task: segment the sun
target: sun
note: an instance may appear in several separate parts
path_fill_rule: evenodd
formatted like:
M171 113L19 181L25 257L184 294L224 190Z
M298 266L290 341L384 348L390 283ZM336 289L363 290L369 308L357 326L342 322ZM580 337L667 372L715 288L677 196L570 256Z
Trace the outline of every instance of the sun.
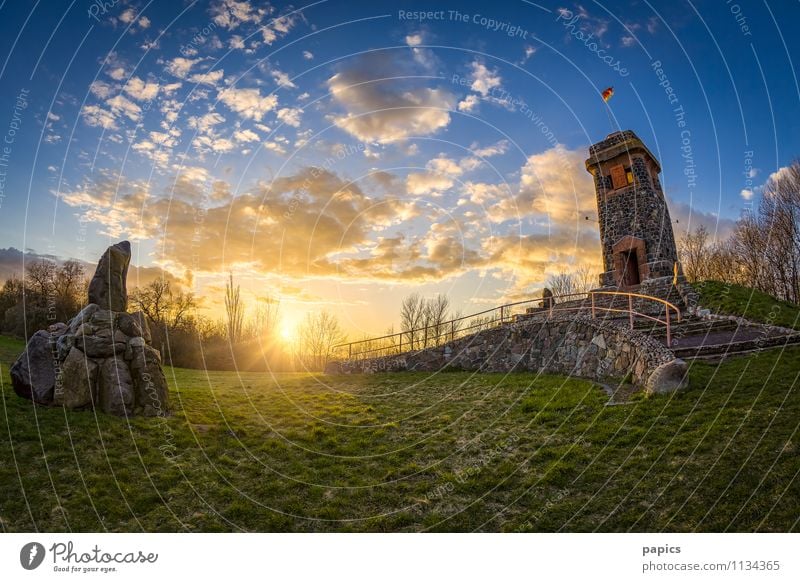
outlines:
M280 336L284 342L290 342L293 338L294 334L292 328L284 324L280 331Z

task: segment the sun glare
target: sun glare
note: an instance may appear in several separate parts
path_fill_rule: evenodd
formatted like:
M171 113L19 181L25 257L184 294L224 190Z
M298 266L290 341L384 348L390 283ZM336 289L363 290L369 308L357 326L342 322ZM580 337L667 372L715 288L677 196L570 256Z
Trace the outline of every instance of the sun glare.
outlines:
M293 331L290 327L286 326L281 327L280 335L281 337L284 342L288 342L292 340L293 336Z

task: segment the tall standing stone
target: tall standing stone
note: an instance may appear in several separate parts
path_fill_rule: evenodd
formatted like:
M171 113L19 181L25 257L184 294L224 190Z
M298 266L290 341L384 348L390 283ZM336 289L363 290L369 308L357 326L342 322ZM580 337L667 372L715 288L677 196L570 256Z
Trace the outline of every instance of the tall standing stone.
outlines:
M128 269L131 257L131 249L129 241L123 241L109 247L101 257L88 289L88 299L90 304L96 304L102 309L120 312L126 311L128 302L126 283Z
M127 305L126 277L130 261L130 244L126 240L108 248L101 258L89 287L89 303L68 324L58 323L34 334L10 371L15 393L39 404L59 406L69 409L93 409L117 416L163 416L169 414L170 406L168 385L162 369L159 354L151 345L151 337L145 314L141 312L129 314L124 311Z

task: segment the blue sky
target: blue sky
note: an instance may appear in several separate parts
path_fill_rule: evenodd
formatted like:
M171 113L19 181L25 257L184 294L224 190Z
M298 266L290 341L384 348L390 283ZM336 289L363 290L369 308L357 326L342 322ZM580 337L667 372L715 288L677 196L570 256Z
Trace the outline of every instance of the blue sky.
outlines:
M599 271L598 245L591 183L582 165L588 145L616 129L634 129L659 159L677 233L702 222L724 237L744 208L756 203L765 180L800 154L800 96L794 59L800 53L792 25L800 16L800 6L786 2L584 2L318 2L305 5L224 0L205 2L107 2L3 2L0 6L0 129L7 149L0 151L0 245L93 261L108 243L126 237L134 242L136 264L161 267L187 288L209 296L209 309L226 273L232 270L251 296L279 296L287 319L297 321L305 311L327 308L339 313L352 333L373 332L394 322L400 297L412 291L449 293L464 312L531 295L549 274L583 265ZM598 94L609 85L616 89L607 111Z

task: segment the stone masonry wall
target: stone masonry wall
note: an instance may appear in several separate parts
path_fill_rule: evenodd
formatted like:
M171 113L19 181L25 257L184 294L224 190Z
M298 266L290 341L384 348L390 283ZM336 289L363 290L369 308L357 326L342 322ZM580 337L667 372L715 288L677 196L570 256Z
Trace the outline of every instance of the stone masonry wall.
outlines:
M457 369L488 372L526 371L569 375L598 380L623 377L629 374L632 383L651 392L668 392L686 385L686 364L660 343L643 334L606 322L588 317L561 314L547 320L526 320L505 325L456 340L445 345L401 354L370 359L333 362L326 367L326 373L342 374L409 371L422 371L433 372L445 369Z
M624 237L633 236L645 242L648 277L652 278L672 276L673 264L678 260L671 220L658 176L658 165L632 130L614 133L603 141L591 146L587 167L593 174L596 193L604 267L601 285L612 286L618 284L614 279L614 256L613 246ZM628 186L614 190L611 183L610 168L618 164L630 168L635 182Z

